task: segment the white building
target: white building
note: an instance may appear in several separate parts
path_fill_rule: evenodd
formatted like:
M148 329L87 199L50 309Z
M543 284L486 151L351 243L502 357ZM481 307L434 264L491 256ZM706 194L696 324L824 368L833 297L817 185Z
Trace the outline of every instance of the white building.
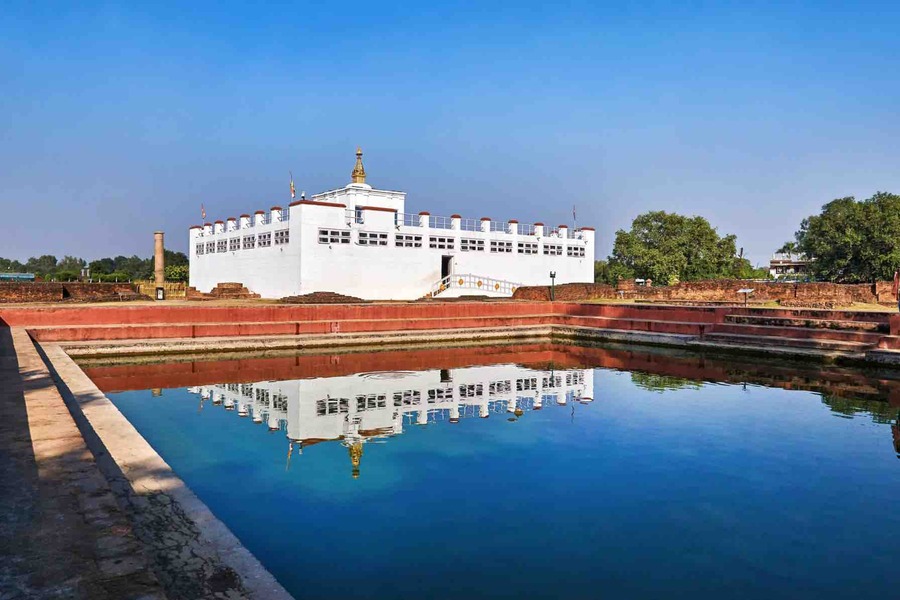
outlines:
M324 442L339 442L348 448L354 477L358 476L364 443L400 435L406 426L423 426L442 421L455 423L464 418L487 418L494 414L503 418L523 417L528 411L593 402L594 369L538 370L510 364L455 369L389 373L365 373L337 377L208 385L187 389L200 396L201 406L208 401L260 425L265 424L272 431L285 431L289 454L302 454L303 449Z
M238 282L267 299L327 290L368 299L416 299L431 294L447 297L466 295L509 296L520 285L550 285L550 271L556 272L555 283L592 282L594 273L594 229L586 227L573 231L564 225L552 229L539 222L531 225L512 220L500 222L487 218L469 219L456 215L441 217L424 212L413 214L405 212L405 192L372 189L367 183L359 149L350 185L268 210L190 228L190 285L204 293L223 282Z

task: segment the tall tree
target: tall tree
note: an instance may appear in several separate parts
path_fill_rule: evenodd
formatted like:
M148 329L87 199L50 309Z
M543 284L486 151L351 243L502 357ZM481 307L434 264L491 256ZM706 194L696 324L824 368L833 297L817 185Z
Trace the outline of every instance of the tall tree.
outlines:
M628 277L648 278L663 284L684 281L730 277L739 277L752 269L747 260L737 256L735 235L720 236L707 220L700 216L689 217L663 211L652 211L638 216L634 220L630 231L617 230L613 251L609 261L609 269Z
M45 275L49 273L55 272L57 265L57 258L53 255L41 255L43 256L29 258L25 265L25 269L30 272L40 275Z
M890 279L896 269L900 268L900 196L879 191L868 199L857 201L852 197L836 199L823 206L821 213L804 219L796 235L798 250L811 259L810 270L815 279L845 283L869 282L881 279Z

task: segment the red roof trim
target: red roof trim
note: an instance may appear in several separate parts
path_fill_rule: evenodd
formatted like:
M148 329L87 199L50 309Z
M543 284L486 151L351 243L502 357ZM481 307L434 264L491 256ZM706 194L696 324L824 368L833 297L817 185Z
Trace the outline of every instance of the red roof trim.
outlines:
M479 220L484 221L491 221L491 218L489 217L483 217Z
M210 228L213 224L209 222L205 222L204 225L204 227L209 226Z
M430 216L430 213L426 211L423 211L418 214L421 216Z
M203 227L198 225L194 225L190 227L189 230L199 229L203 229Z
M582 227L581 230L584 231L595 231L595 228L591 227Z
M224 221L220 220L218 220L214 222L216 223L214 224L224 224Z
M293 202L288 206L292 207L298 205L322 206L327 207L337 207L346 208L345 204L338 203L320 202L313 201L309 200L301 200Z
M462 218L461 215L457 214L452 214L450 218Z
M236 221L236 218L232 217L230 217L225 220L227 221Z
M509 221L508 219L508 223L513 224L517 224L519 223L518 220L514 219L510 219Z
M556 227L559 229L565 228L568 229L568 225L563 224Z
M541 222L537 222L533 224L535 227L539 226L543 227L544 225L545 224Z
M282 207L278 206L274 206L269 210L282 210Z
M250 218L250 215L248 214L244 214L240 215L240 218Z
M366 210L386 212L396 213L397 211L396 209L374 206L359 206L356 207L362 210Z

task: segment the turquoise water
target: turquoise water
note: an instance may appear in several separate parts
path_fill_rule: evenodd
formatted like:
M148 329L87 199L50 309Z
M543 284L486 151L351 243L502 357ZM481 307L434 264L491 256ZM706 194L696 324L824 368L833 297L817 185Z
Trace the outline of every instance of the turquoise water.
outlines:
M190 487L296 598L850 598L887 598L900 596L900 463L894 444L898 408L882 398L847 396L848 385L835 394L745 384L737 374L731 382L693 381L656 373L602 368L559 369L549 365L502 364L446 369L404 370L217 385L108 393L111 399ZM815 384L821 374L799 371L789 376Z

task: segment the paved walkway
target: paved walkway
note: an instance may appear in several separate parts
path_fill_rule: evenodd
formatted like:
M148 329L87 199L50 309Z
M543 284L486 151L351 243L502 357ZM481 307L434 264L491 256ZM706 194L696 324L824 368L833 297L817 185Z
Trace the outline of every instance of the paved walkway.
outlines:
M117 505L106 480L100 472L34 345L23 330L0 328L0 600L25 599L108 599L161 600L165 598L127 519Z

